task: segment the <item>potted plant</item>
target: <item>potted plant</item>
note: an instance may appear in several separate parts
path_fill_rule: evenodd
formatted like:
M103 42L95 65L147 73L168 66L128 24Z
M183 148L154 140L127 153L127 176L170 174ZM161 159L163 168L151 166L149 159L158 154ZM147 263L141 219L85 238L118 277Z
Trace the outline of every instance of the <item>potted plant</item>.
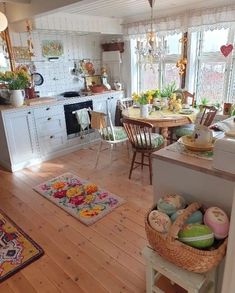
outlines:
M11 92L11 102L13 106L18 107L22 106L24 102L24 92L25 88L29 87L31 81L31 77L30 76L25 70L21 69L13 71L7 71L4 73L0 73L0 82L4 82L8 88Z
M162 90L161 91L161 97L165 98L163 97L167 98L171 97L171 96L177 89L175 80L174 82L168 84L164 86Z
M204 106L208 105L209 101L207 98L203 97L203 99L202 97L199 105L200 112L202 112L204 107Z

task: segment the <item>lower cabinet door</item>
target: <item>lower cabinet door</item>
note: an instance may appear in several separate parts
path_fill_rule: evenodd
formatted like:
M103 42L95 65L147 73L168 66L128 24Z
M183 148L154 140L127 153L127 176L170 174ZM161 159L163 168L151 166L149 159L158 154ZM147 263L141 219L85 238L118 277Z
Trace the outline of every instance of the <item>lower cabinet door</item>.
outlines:
M31 160L39 158L39 153L36 138L36 133L33 115L30 111L18 111L14 113L8 113L4 114L4 121L8 146L11 160L12 164L16 164L25 163L25 165L29 164Z
M45 156L49 155L66 147L67 141L67 135L63 132L59 132L61 133L57 133L40 137L39 136L39 140L40 150L42 155Z

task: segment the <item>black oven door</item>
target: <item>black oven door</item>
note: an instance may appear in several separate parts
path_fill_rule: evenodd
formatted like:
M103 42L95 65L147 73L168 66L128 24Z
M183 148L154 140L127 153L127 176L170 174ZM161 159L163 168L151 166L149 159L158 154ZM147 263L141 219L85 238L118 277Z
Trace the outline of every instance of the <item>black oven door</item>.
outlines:
M89 101L71 104L65 105L64 106L65 117L66 123L67 134L69 135L74 134L78 134L81 130L76 117L72 112L80 109L87 108L93 109L93 105L91 100L89 100Z

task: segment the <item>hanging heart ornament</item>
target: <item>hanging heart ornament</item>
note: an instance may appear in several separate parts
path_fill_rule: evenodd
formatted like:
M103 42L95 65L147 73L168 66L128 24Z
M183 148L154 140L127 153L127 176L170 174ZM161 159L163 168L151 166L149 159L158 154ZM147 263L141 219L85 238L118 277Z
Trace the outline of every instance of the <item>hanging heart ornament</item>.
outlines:
M224 45L220 47L220 50L222 54L226 57L231 53L233 49L233 45L231 44L227 45Z

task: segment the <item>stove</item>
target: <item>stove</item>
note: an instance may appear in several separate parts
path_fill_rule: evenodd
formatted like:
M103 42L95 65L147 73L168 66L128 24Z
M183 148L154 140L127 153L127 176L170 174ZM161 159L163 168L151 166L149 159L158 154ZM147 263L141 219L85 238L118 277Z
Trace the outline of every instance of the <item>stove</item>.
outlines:
M65 92L61 95L65 98L67 98L80 97L80 93L76 91L67 91L69 92Z

